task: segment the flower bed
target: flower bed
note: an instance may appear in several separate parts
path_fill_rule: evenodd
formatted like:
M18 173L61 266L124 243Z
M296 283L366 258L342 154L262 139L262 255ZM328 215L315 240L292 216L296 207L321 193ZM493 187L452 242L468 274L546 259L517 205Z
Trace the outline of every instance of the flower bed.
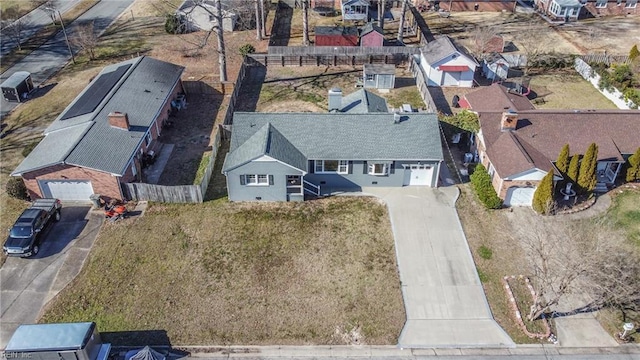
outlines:
M525 323L522 313L521 308L526 306L527 301L521 297L527 296L516 290L523 285L517 283L523 281L526 288L525 294L531 294L531 304L535 300L536 296L535 292L528 278L522 275L517 276L511 275L513 276L506 276L502 279L507 296L509 300L509 304L514 314L516 322L523 332L530 338L546 339L551 336L551 329L546 318L535 320L535 323L541 325L541 331L534 329L529 329ZM534 322L527 321L531 326Z

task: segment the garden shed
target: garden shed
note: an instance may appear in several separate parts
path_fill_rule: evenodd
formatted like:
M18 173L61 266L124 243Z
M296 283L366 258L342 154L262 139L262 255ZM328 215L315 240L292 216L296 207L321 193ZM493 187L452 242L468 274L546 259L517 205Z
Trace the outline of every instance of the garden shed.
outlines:
M384 33L382 29L378 26L371 23L367 23L361 30L360 39L360 47L377 47L384 46Z
M509 70L509 62L500 55L496 53L483 61L482 66L482 70L483 74L486 78L495 82L507 79Z
M4 99L8 101L15 102L21 102L27 99L28 95L34 88L30 73L25 71L18 71L13 74L3 82L0 86Z
M365 88L388 89L393 89L395 86L395 66L392 64L365 64L363 68L363 83Z
M315 29L315 46L357 46L359 41L359 36L357 27L353 26L352 27L334 26L317 26Z

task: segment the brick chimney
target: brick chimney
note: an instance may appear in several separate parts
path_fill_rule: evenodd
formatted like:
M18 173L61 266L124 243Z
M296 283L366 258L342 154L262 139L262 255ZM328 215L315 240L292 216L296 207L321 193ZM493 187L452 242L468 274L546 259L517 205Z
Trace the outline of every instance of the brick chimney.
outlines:
M108 114L108 118L109 124L113 127L115 127L120 128L125 130L129 130L129 123L127 113L123 113L119 112L115 111L117 112L112 112Z
M502 113L501 124L501 131L511 131L516 130L518 119L518 114L514 111L510 110Z

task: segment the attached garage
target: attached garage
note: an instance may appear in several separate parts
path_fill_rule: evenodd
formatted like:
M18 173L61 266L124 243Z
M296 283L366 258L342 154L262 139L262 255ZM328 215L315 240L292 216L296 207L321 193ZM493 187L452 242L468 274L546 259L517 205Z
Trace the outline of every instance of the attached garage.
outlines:
M48 198L56 198L61 200L74 201L89 201L92 194L94 194L93 187L90 180L39 180L38 182L40 186L43 197Z
M433 165L423 164L413 164L405 167L405 172L404 181L403 185L407 186L432 186L433 182L434 172L435 167Z
M531 206L533 198L535 192L535 188L531 187L510 187L507 191L504 203L507 206Z

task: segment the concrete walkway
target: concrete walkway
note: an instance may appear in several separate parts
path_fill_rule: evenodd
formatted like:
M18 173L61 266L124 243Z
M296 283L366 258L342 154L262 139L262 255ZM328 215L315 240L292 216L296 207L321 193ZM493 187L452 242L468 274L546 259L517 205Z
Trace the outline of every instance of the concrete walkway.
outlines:
M407 317L407 321L399 339L399 347L423 348L432 347L513 347L514 343L501 327L494 321L476 271L474 263L454 206L459 190L455 187L434 189L425 187L403 187L399 188L365 188L362 192L379 197L388 204L395 241L399 269Z

